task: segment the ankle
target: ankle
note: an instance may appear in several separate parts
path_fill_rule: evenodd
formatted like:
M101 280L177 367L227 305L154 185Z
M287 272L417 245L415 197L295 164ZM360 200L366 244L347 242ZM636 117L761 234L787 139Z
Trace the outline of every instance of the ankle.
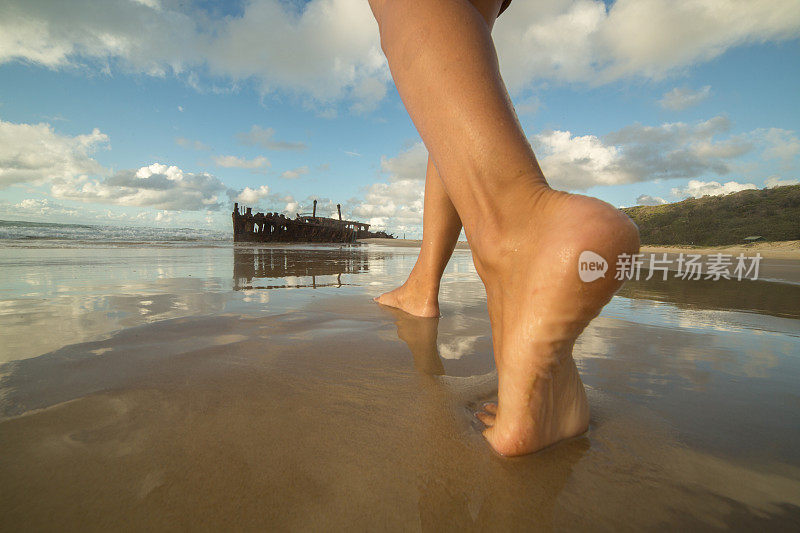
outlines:
M433 272L429 272L424 269L420 268L418 263L412 271L404 285L410 290L417 294L423 295L427 298L437 299L440 288L441 275L437 275Z
M552 189L544 181L525 183L512 193L502 207L495 208L477 218L479 223L473 223L470 228L465 228L472 253L481 264L489 268L508 264L519 250L530 245L531 240L537 237L537 231L531 231L530 223L535 215L543 213L557 198L566 194Z

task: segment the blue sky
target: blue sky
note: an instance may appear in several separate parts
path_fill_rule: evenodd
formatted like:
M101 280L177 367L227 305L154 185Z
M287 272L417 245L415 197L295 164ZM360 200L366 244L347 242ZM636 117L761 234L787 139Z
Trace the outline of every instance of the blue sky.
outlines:
M346 216L412 236L420 233L426 152L392 84L379 44L377 30L365 0L345 0L214 2L210 1L126 0L57 2L14 0L0 5L0 215L1 219L200 227L227 230L233 200L269 211L305 212L316 197L326 211L341 203ZM752 188L797 183L800 167L800 4L794 0L749 1L673 0L553 0L538 2L516 1L497 23L494 32L503 73L524 126L548 179L555 187L595 195L617 206L658 203Z

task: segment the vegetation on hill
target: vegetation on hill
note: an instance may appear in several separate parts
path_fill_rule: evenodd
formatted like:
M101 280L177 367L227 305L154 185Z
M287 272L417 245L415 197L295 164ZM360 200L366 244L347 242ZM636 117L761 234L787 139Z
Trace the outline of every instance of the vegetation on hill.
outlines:
M743 243L746 236L760 236L769 241L800 240L800 184L766 189L747 190L722 196L706 196L658 206L639 206L621 209L639 226L642 244L716 246Z

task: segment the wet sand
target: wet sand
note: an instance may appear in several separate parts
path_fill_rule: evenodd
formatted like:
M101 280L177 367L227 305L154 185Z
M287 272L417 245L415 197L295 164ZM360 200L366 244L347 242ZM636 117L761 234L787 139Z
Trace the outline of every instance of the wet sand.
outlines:
M370 298L400 283L416 259L416 250L373 245L356 247L66 248L0 248L3 285L0 334L0 530L214 529L453 530L535 529L634 530L664 528L796 529L800 524L800 307L800 286L766 282L629 282L579 340L575 353L594 410L588 434L528 457L508 459L495 455L483 441L473 408L497 394L485 297L467 251L456 251L443 280L441 319L418 319L373 303Z

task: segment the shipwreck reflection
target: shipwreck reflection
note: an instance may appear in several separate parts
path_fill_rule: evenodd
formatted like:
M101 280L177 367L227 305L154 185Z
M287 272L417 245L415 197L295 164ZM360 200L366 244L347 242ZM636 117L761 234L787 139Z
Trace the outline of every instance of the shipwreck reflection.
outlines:
M235 290L309 287L314 288L347 285L346 280L342 279L342 274L357 274L369 271L369 253L350 245L333 248L314 247L310 248L280 247L234 248L233 274Z

